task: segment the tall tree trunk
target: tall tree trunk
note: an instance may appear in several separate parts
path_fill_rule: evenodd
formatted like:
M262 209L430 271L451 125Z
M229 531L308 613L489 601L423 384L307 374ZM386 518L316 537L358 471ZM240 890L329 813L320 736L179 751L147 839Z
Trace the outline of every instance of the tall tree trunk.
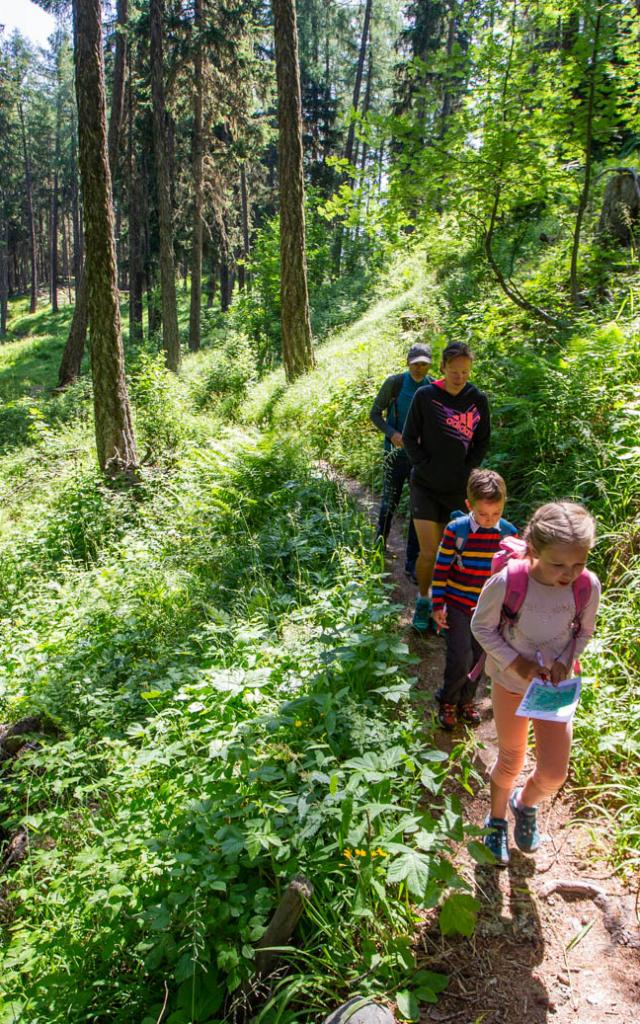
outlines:
M65 387L79 377L86 341L86 337L89 319L85 274L77 271L82 265L81 258L74 249L74 259L78 264L75 269L76 303L69 334L62 358L58 376L58 387ZM127 52L125 31L128 13L128 0L118 0L116 9L117 17L117 31L113 78L112 104L108 136L108 157L112 183L116 174L123 111L126 61ZM77 191L74 200L77 204Z
M202 214L203 202L203 61L202 42L200 36L202 24L202 0L194 0L194 18L195 36L194 65L193 124L192 156L193 160L193 215L191 269L190 322L189 333L189 347L191 351L198 351L201 343L201 314L203 223Z
M134 343L141 341L143 337L143 292L144 278L141 222L143 199L141 192L140 174L135 147L135 105L134 92L130 80L128 89L129 103L128 161L129 237L129 339Z
M240 167L240 188L241 210L242 242L242 257L238 269L238 280L240 290L244 290L246 284L248 290L252 289L249 269L250 251L250 231L249 208L246 169L246 164L244 161Z
M38 257L36 241L36 232L33 202L33 191L31 165L22 101L19 97L18 104L18 110L23 152L25 183L25 194L27 206L31 268L30 312L35 314L37 307L38 275L37 261Z
M4 198L0 202L0 315L0 337L5 337L7 329L8 309L8 220Z
M571 259L570 280L570 288L572 307L577 308L579 304L578 291L578 259L582 222L589 198L592 167L593 127L595 91L599 53L601 20L602 16L601 10L597 10L591 56L588 72L589 78L589 85L587 105L587 117L585 135L585 169L583 186L579 200L574 231Z
M87 285L97 454L101 470L110 476L132 473L138 464L128 399L120 323L111 181L107 144L106 101L101 30L101 0L74 0L75 72L79 136L79 158L84 204L86 251L85 273Z
M74 287L76 294L76 301L81 276L84 257L84 242L83 238L78 175L77 170L77 128L74 120L71 161L72 205L73 249L73 265Z
M164 0L150 0L150 52L154 147L157 177L160 243L160 273L162 312L163 342L167 367L175 372L179 370L181 357L178 331L171 198L167 148L166 143L165 104L163 77L163 58L162 29Z
M58 231L58 175L57 168L54 172L53 186L51 197L50 242L50 294L51 308L53 313L58 313L58 255L57 251Z
M70 305L72 301L71 289L69 251L69 238L67 217L63 211L61 224L62 230L62 277L67 286L68 302Z
M372 8L372 0L366 0L362 33L359 52L352 102L353 114L357 113L358 109L361 88L369 34L370 23ZM349 126L345 151L345 156L348 162L352 162L355 135L355 122L352 115L351 122Z
M289 382L311 368L314 364L309 311L306 262L301 97L295 0L273 0L274 29L278 101L279 153L281 316L283 355L286 376Z

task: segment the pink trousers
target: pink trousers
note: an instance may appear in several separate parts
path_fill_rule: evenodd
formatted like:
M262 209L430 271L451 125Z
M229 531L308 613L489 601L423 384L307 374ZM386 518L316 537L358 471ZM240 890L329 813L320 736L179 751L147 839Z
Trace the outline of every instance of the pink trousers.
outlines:
M572 739L572 723L558 723L532 719L535 739L536 764L534 771L529 775L523 788L521 800L527 806L535 806L542 799L555 793L566 780ZM495 787L510 793L524 764L527 748L529 719L516 716L515 712L521 701L522 694L513 693L494 682L492 686L492 703L498 741L498 756L491 772L491 779Z

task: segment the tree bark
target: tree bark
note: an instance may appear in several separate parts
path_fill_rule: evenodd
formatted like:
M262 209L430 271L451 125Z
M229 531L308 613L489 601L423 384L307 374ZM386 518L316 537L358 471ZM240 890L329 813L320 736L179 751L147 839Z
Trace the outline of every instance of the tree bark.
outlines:
M79 136L79 158L84 204L86 255L85 269L90 327L95 426L98 461L103 472L112 477L133 472L138 463L127 392L120 322L111 180L107 145L106 102L101 29L101 0L74 0L75 72Z
M192 239L189 347L191 351L199 350L201 342L202 257L203 241L203 136L203 54L200 36L202 24L202 0L194 0L194 18L195 40L194 63L193 124L192 156L193 162L193 216Z
M311 368L314 364L309 313L305 240L304 192L300 78L299 67L295 0L273 0L278 106L279 140L280 248L280 287L283 358L287 380L291 381Z
M244 291L245 285L250 292L251 288L251 281L249 269L250 251L250 226L248 192L247 186L246 163L242 162L240 169L240 187L241 209L242 241L242 259L238 269L238 274L239 288Z
M587 106L587 117L585 137L585 170L583 186L579 201L575 224L571 258L570 281L571 302L575 310L579 306L578 293L578 258L582 223L589 198L592 166L593 128L595 89L599 51L601 19L602 15L599 9L596 16L592 49L589 70L589 86Z
M632 168L614 168L607 172L615 175L607 182L598 227L599 233L624 246L630 246L635 239L637 226L640 219L640 175Z
M2 198L0 206L0 211L2 215L0 218L0 337L6 336L8 316L8 220L4 198Z
M82 255L76 251L74 238L74 251L76 302L71 327L60 365L58 377L58 387L65 387L77 379L80 373L89 320L85 275L81 270L82 264ZM128 16L128 0L117 0L117 31L114 66L112 103L108 135L108 156L112 183L116 175L124 104L124 94L127 51L125 30ZM77 191L75 189L74 204L78 204ZM74 216L78 215L76 210Z
M133 88L129 82L129 122L128 167L129 185L128 189L129 209L129 339L134 343L141 341L143 337L143 290L144 280L141 221L143 198L141 194L139 166L135 150L134 132L135 118L135 104Z
M366 0L362 33L359 52L352 102L353 111L351 122L349 126L346 146L345 149L345 156L348 162L352 162L355 133L355 121L353 118L353 114L357 113L358 108L367 48L372 7L372 0Z
M36 233L33 200L33 192L31 164L22 101L19 97L18 104L18 110L23 152L25 183L25 194L27 209L31 266L30 312L35 314L37 307L38 275Z
M57 250L58 228L58 174L57 169L54 172L53 186L51 197L50 242L50 295L51 309L53 313L58 313L58 301L57 297L58 287L58 254Z
M176 373L179 369L181 356L178 330L171 198L169 168L169 160L166 143L165 102L163 78L163 46L162 42L163 0L150 0L150 52L154 147L157 177L160 245L160 271L163 341L167 367Z

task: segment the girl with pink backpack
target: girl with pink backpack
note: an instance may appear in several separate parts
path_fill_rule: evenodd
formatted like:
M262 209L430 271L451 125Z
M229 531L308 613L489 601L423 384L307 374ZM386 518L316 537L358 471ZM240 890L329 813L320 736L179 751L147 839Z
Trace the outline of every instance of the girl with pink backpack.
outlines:
M593 634L601 586L596 576L585 568L588 555L595 541L595 522L584 507L564 500L543 505L533 515L520 542L511 538L494 558L503 557L504 567L490 577L483 588L471 622L471 630L486 653L486 671L492 682L492 702L498 741L498 756L491 772L491 811L484 824L489 831L483 840L501 867L509 863L507 805L515 818L514 839L520 851L533 852L541 843L536 820L539 801L552 795L562 786L567 774L572 737L572 722L533 719L537 763L521 788L513 788L525 760L530 719L515 714L533 678L544 679L554 686L573 675L575 661Z

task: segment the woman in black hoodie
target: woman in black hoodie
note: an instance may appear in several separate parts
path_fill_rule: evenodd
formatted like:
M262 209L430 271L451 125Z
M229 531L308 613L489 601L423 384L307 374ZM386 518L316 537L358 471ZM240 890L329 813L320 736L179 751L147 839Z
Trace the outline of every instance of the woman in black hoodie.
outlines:
M431 622L431 602L429 593L437 551L444 529L454 509L465 509L467 479L472 469L480 465L488 447L490 435L490 416L486 395L469 382L473 356L468 346L461 342L452 342L443 351L441 367L442 378L416 392L407 416L403 432L404 448L412 464L411 481L411 511L420 546L420 553L416 567L419 591L412 624L419 633L427 633Z

